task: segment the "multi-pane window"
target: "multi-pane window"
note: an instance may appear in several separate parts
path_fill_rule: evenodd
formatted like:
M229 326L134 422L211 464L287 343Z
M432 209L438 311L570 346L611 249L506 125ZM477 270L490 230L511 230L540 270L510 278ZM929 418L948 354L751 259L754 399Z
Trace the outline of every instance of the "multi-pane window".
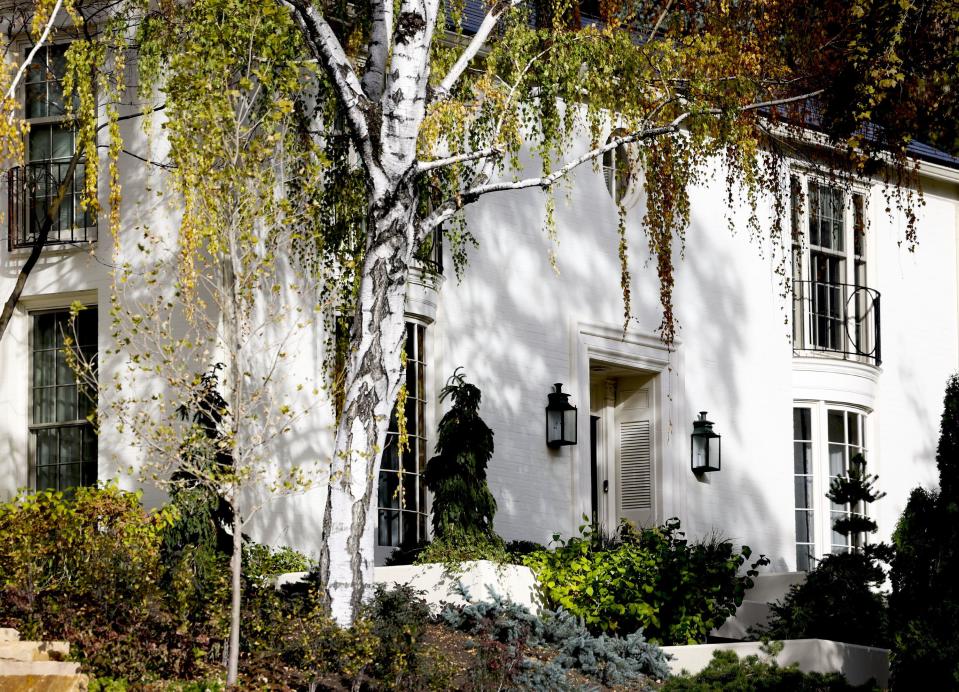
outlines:
M881 360L879 345L879 294L867 285L867 232L865 195L860 192L848 192L808 176L795 174L790 177L791 197L793 320L793 343L796 351L832 352L848 358L879 364Z
M857 547L854 540L833 530L834 521L855 512L863 512L865 508L833 503L826 496L832 481L840 475L848 475L859 455L866 455L866 414L851 408L840 408L820 402L811 402L793 408L793 460L796 561L796 569L804 571L814 568L816 560L826 554L846 552Z
M816 556L815 543L815 523L814 470L813 472L811 409L796 407L794 411L794 490L796 537L796 570L807 571L811 569Z
M831 409L828 412L828 435L829 483L839 476L848 475L858 454L864 454L863 439L863 416L857 412ZM836 553L848 552L853 547L852 538L831 529L836 520L848 516L853 511L861 511L862 508L830 502L830 542L831 552Z
M378 488L378 546L409 546L426 538L426 489L421 475L425 469L427 457L424 416L426 408L426 374L425 327L415 323L406 323L406 391L405 420L408 443L400 450L398 418L395 411L391 418L386 445L382 457Z
M840 190L812 182L808 187L809 215L810 278L813 282L812 293L814 322L812 336L816 347L841 351L844 328L844 306L842 284L846 283L845 233L843 196Z
M34 313L32 317L31 400L30 428L33 484L35 488L64 490L72 487L95 484L97 475L97 440L94 427L90 419L95 409L95 393L78 381L67 357L65 339L70 339L71 347L83 362L94 363L97 356L97 309L89 308L80 311L74 321L67 310Z
M83 158L78 161L71 180L66 176L77 146L75 123L67 117L62 83L66 73L66 44L52 44L39 49L27 71L24 89L24 113L30 124L24 167L11 170L9 179L12 200L10 220L12 246L30 245L47 222L51 206L62 184L66 183L65 195L57 213L51 218L47 243L65 243L95 240L95 218L83 209L81 203L85 183L86 167Z

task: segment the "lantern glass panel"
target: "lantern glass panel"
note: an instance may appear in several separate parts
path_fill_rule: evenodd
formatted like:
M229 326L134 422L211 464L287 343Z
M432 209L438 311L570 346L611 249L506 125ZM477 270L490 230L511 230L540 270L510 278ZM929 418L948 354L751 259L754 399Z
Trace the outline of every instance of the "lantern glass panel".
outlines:
M550 443L560 442L562 440L563 412L555 410L547 410L547 441Z
M572 444L576 444L577 439L576 408L572 408L563 412L564 422L564 433L563 438L565 443Z
M709 446L705 437L696 433L692 438L692 464L694 469L698 469L705 468L708 463Z
M707 460L710 468L718 470L720 465L720 448L721 438L717 435L708 438L708 447Z

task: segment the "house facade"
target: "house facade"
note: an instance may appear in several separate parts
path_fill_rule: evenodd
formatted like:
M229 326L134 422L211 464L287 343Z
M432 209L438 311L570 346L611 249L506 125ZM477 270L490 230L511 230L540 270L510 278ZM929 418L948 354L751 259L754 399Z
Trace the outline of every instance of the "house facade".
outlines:
M429 498L421 479L443 409L438 394L458 366L483 392L482 416L494 431L496 448L488 478L497 503L496 530L505 538L549 542L554 535L571 536L590 519L610 529L624 519L648 526L677 516L691 537L719 534L771 558L770 571L805 570L825 553L850 549L830 523L850 507L832 506L824 496L831 480L862 454L888 496L869 508L887 539L913 487L935 485L935 451L944 384L959 362L959 161L920 149L923 196L915 249L906 242L907 216L888 201L882 181L867 179L841 190L815 168L796 163L789 178L793 239L755 238L747 229L748 205L729 202L721 173L691 191L691 217L681 257L677 242L674 299L678 338L668 347L660 337L659 281L642 232L643 186L618 175L615 154L596 168L581 167L557 195L555 242L544 231L544 202L539 191L500 192L467 209L468 224L479 241L461 278L453 273L448 251L414 273L407 295L408 449L400 453L393 434L384 452L378 490L378 560L400 544L428 537ZM0 499L10 498L18 488L64 488L114 479L134 488L143 453L127 435L106 423L97 435L87 418L92 405L63 356L63 327L76 301L90 308L80 313L78 344L89 357L99 353L101 379L124 366L111 358L111 285L118 247L102 223L82 211L76 192L68 196L0 347ZM63 46L52 45L39 56L44 69L31 72L21 92L31 126L25 165L8 172L2 213L9 239L0 250L0 295L7 296L30 249L42 211L74 153L74 136L64 121L61 86ZM155 200L163 173L128 155L120 160L124 192L119 243L134 247L141 228L176 229L176 206ZM312 552L323 498L321 489L275 502L261 512L250 534ZM320 402L307 423L280 443L290 463L327 459L332 450L333 418L331 402ZM574 445L546 444L547 396L558 382L576 408ZM720 437L718 471L694 472L694 423L703 411ZM624 328L616 200L626 204L633 319ZM303 335L293 365L317 381L322 377L321 333ZM123 123L129 149L162 161L163 142L148 142L134 124ZM772 200L763 200L759 220L768 224ZM158 491L145 487L148 502L160 499Z

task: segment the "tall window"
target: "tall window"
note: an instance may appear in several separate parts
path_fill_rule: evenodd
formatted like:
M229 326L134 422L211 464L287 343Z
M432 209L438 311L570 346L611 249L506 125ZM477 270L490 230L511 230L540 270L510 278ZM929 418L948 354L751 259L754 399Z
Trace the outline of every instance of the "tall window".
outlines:
M426 467L427 451L424 420L426 405L426 377L425 326L410 322L406 326L406 395L405 416L408 445L400 452L398 419L395 410L390 422L387 440L382 458L378 489L378 546L409 546L426 538L426 489L421 476Z
M64 490L72 487L95 484L97 477L97 439L93 425L88 419L95 409L94 393L78 382L65 354L65 337L70 337L85 362L93 362L97 356L97 309L89 308L79 312L74 326L67 310L36 313L32 315L32 367L30 428L33 480L34 488Z
M811 410L807 408L794 408L794 483L796 538L796 569L802 571L807 571L812 568L816 554L815 537L814 478L812 452L812 439Z
M53 44L40 49L27 71L24 90L24 113L31 126L26 149L26 165L10 171L11 211L11 246L24 246L32 244L47 220L49 208L61 185L66 180L70 162L76 150L76 133L74 123L67 118L62 84L66 73L66 44ZM95 219L81 207L86 171L85 162L81 159L77 165L58 212L53 218L47 243L66 243L95 240Z
M865 196L858 192L849 193L815 179L798 175L791 176L792 212L791 217L793 258L792 271L794 304L793 315L793 339L795 349L840 354L848 358L879 364L881 357L879 346L879 294L867 285L867 261Z
M863 438L863 416L857 412L829 409L828 414L829 483L839 475L848 475L856 456L864 453ZM862 508L852 507L848 504L838 504L830 502L830 542L831 552L836 553L848 552L852 546L851 537L833 531L831 527L836 520L849 515L851 511L861 511Z
M793 460L796 544L796 569L805 571L814 567L816 559L826 554L846 552L855 548L850 538L831 530L835 521L854 512L863 512L865 508L833 503L825 496L833 479L841 475L847 475L855 463L857 455L866 455L866 414L851 408L841 408L821 402L811 402L793 408Z

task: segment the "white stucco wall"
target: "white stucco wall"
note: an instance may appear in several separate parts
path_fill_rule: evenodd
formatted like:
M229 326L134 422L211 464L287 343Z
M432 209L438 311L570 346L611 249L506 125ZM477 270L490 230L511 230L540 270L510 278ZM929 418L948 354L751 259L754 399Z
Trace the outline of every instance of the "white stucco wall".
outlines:
M742 224L737 234L728 232L723 178L692 191L692 211L684 259L676 258L675 312L679 326L677 349L670 355L657 346L656 330L661 320L656 273L641 230L642 202L629 213L628 224L634 320L625 341L616 338L624 326L615 210L600 173L584 166L559 194L556 211L558 244L553 246L543 230L544 199L538 191L499 193L471 207L468 221L481 246L473 250L462 282L453 275L451 261L436 301L436 321L428 329L428 370L434 397L457 365L484 391L482 415L495 432L496 451L488 473L499 507L495 526L502 536L547 542L553 533L572 534L588 509L589 417L588 344L600 343L624 362L666 360L658 392L661 418L656 447L661 459L658 518L677 516L694 537L714 532L771 556L773 571L795 568L791 402L805 396L847 404L832 374L793 357L789 329L790 303L782 296L768 242L753 241ZM920 210L919 245L913 253L903 244L904 221L900 212L887 217L880 188L874 187L869 204L872 285L882 293L882 365L869 385L872 466L889 496L875 506L883 537L889 535L912 487L936 483L934 456L944 381L959 365L959 302L957 298L957 183L926 180L926 205ZM114 249L107 228L102 224L94 255L88 250L47 251L30 279L20 310L0 346L0 498L27 484L29 309L69 305L75 297L100 303L100 353L108 349L110 270ZM260 514L250 532L312 552L323 492L282 500ZM124 156L120 166L124 184L123 237L132 240L143 222L159 230L174 228L175 214L153 194L158 184L142 163ZM322 394L313 415L278 444L277 459L323 462L331 449L332 421ZM545 396L554 382L562 382L580 412L579 444L552 452L544 443ZM689 471L689 438L695 413L706 409L722 436L722 471L699 478ZM132 442L106 427L99 440L101 480L110 478L139 459ZM319 346L306 335L294 354L296 377L318 377ZM0 249L0 295L7 296L25 253ZM427 415L430 453L441 408L435 403ZM131 150L145 152L146 144L128 124ZM556 251L556 272L547 260L551 247ZM118 366L104 359L104 374ZM121 483L132 487L136 480L124 475Z

